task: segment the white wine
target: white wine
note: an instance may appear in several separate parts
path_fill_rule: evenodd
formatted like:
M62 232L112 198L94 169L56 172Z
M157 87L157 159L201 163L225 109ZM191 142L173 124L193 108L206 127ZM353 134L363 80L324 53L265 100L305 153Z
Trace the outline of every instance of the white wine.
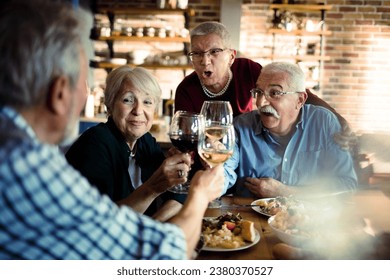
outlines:
M211 126L205 128L205 133L207 137L213 140L219 140L223 138L227 133L229 128L228 126Z
M206 161L209 165L213 167L226 161L232 156L233 152L232 150L225 151L221 151L213 149L203 149L198 151L202 159Z

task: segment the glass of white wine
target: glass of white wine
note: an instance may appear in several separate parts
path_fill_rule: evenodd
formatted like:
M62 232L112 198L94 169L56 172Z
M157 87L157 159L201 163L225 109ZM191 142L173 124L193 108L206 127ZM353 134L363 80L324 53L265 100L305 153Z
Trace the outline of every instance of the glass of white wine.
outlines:
M198 140L198 152L200 156L211 168L219 164L222 164L230 158L233 153L235 142L235 131L232 123L233 119L232 110L229 102L221 101L205 101L202 107L201 113L204 117L204 130L200 132ZM221 206L221 201L217 199L209 203L209 208L216 208Z

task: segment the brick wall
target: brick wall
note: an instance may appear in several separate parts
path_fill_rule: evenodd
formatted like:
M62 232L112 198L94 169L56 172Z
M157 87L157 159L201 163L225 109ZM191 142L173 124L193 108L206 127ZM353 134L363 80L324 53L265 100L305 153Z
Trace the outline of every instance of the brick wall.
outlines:
M354 130L362 132L390 132L390 84L388 80L390 76L390 0L328 0L324 2L334 8L326 14L326 21L327 29L332 31L332 36L325 36L325 55L330 56L330 60L324 63L323 76L322 97L339 111L350 123ZM266 30L273 12L268 11L268 6L271 1L264 0L248 1L243 0L243 6L242 29L240 49L244 55L253 58L261 63L267 63L261 57L269 51L272 40L272 35L267 34ZM309 1L305 3L317 3L321 1Z
M390 76L390 0L379 1L371 0L359 1L333 0L327 2L334 5L334 9L328 14L329 28L334 31L334 35L327 40L326 52L333 59L325 65L325 79L327 87L325 97L336 106L340 112L348 118L355 128L365 131L390 131L390 84L388 80Z
M196 25L202 22L207 21L213 20L214 21L219 21L220 19L220 2L224 0L190 0L189 3L189 7L194 9L195 11L195 15L190 21L190 28L192 28Z
M326 14L326 28L332 31L332 35L325 37L325 55L329 56L331 60L324 62L323 76L322 97L339 111L350 123L354 130L362 132L381 132L390 133L390 85L388 81L390 76L390 0L330 0L322 1L309 0L300 2L311 3L324 2L334 8ZM240 54L258 61L262 64L269 63L263 57L270 52L270 47L272 43L272 36L266 32L273 14L268 8L272 0L242 0L242 12L240 42ZM220 19L220 4L222 0L189 0L189 7L196 9L196 15L190 19L190 28L203 21ZM177 85L183 77L183 73L169 73L155 70L165 92L175 89ZM148 7L155 6L155 0L138 1L98 0L98 4L111 5L134 5Z

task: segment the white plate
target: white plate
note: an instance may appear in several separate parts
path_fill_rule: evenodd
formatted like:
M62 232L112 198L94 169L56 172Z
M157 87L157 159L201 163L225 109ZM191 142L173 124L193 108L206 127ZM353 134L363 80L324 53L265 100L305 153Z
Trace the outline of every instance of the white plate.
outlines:
M274 223L275 216L273 216L268 219L268 224L271 228L272 230L279 239L285 243L293 246L300 247L306 243L310 240L310 238L306 236L295 234L291 234L287 233L280 229L274 226L275 221Z
M243 250L249 248L257 244L260 240L260 234L255 228L255 238L253 242L246 242L245 245L242 246L237 248L229 248L231 249L216 247L210 247L204 246L202 249L202 251L208 251L221 252L225 252ZM215 219L212 217L206 217L203 219Z
M272 216L271 214L267 212L262 210L260 206L257 205L257 202L264 201L264 202L268 202L272 200L275 200L275 198L263 198L265 199L260 199L256 200L251 203L252 207L253 210L263 215L270 217Z
M260 236L259 232L255 229L255 239L252 243L248 242L243 246L236 248L230 248L230 249L215 247L206 247L206 246L202 248L202 251L208 251L221 252L225 252L243 250L249 248L257 244L260 240Z

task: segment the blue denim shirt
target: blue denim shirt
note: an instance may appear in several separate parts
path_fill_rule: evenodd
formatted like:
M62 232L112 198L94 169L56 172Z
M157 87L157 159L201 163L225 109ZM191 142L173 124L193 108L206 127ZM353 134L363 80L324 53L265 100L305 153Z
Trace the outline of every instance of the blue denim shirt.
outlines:
M285 147L278 142L262 124L258 110L243 114L234 119L234 123L236 134L236 144L234 154L225 164L225 192L234 185L236 185L236 194L242 196L251 196L250 192L244 187L245 177L264 178L273 178L289 186L325 185L331 190L354 190L357 185L357 177L354 169L352 156L349 152L342 149L333 141L333 135L341 131L341 127L335 115L325 108L306 104L302 108L295 131L288 143Z

